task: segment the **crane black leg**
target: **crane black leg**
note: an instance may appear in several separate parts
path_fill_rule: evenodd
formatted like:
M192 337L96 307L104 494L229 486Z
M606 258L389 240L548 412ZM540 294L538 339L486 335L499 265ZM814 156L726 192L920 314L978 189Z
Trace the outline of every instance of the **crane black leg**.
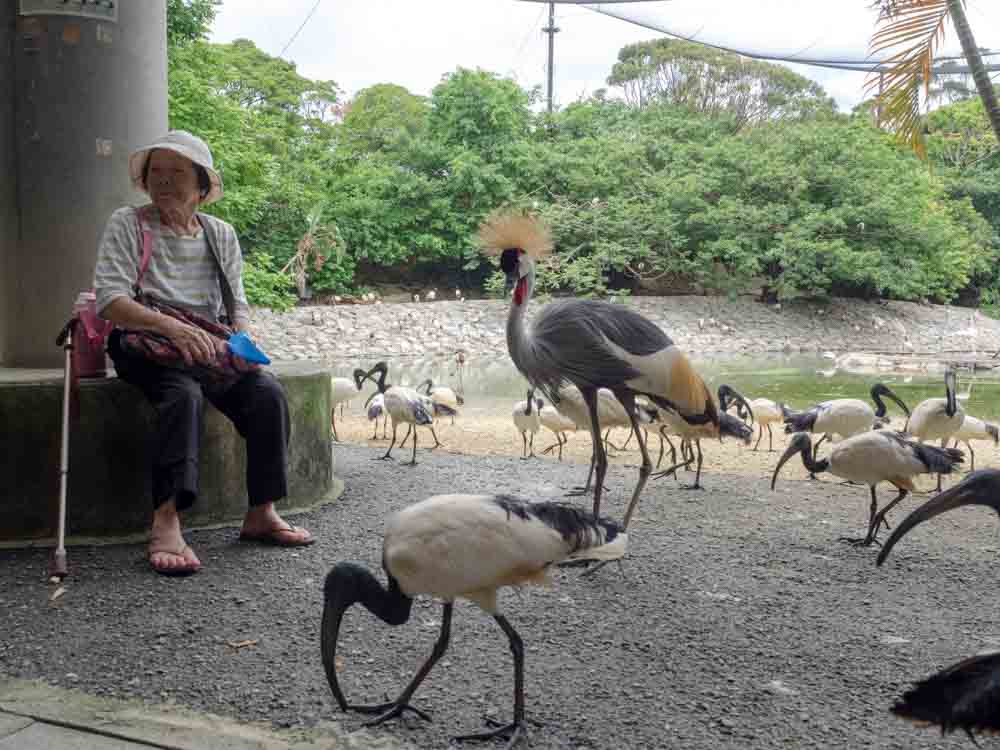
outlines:
M416 455L417 443L417 430L415 424L412 429L412 437L413 449L411 461L403 464L405 465L414 466L418 465L415 459ZM403 444L401 442L401 447ZM405 444L405 437L404 442Z
M625 408L630 418L633 432L638 442L642 457L642 463L639 470L639 478L623 520L622 530L627 530L631 517L637 508L640 495L652 470L652 465L635 411L634 397L631 392L625 392L615 392L616 396Z
M696 478L694 484L682 486L681 489L704 489L700 484L700 473L703 462L703 456L700 444L700 440L695 440L694 442L697 449L697 459Z
M396 434L397 426L394 420L393 427L393 432L391 442L386 454L383 456L373 460L393 460L391 457L391 451L395 444L396 438ZM405 442L405 436L404 439Z
M877 534L882 524L888 529L890 527L885 517L890 509L891 509L908 495L908 491L900 488L897 496L891 501L878 513L874 523L873 537L873 541L877 541Z
M423 664L409 684L393 702L373 705L361 705L349 706L349 710L367 714L380 714L375 719L365 722L364 726L375 726L393 718L399 717L407 710L411 711L425 720L430 721L430 715L408 704L414 693L436 663L445 652L449 644L453 602L446 602L443 607L441 628L439 636L427 661Z
M493 730L484 732L452 737L455 742L474 741L485 741L501 737L509 740L505 750L509 750L515 746L523 734L525 721L524 692L524 652L523 643L519 635L503 615L493 615L496 621L507 636L514 661L514 681L515 685L514 716L513 721L509 724L500 726Z

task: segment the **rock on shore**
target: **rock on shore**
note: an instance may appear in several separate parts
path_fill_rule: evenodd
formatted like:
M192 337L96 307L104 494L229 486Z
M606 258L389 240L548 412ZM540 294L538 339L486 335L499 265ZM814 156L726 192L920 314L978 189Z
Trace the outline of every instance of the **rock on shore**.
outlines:
M1000 322L968 308L901 302L880 303L840 298L829 302L801 301L767 306L748 297L731 300L721 296L623 297L618 300L653 320L685 350L700 355L783 353L872 352L906 355L976 354L985 358L1000 350ZM256 339L274 359L332 360L347 357L371 358L453 353L461 349L472 355L506 352L505 327L508 303L502 299L298 307L284 314L256 308L252 318ZM536 300L529 308L528 318L545 303Z

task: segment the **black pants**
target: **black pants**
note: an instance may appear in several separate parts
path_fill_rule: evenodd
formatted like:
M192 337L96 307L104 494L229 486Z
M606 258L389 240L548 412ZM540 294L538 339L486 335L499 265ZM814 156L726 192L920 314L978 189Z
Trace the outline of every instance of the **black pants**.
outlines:
M222 391L205 388L189 375L181 371L160 366L146 359L129 356L120 349L117 332L112 332L108 349L120 378L140 388L155 408L156 414L152 492L155 509L173 497L179 511L188 508L196 501L199 488L198 463L202 417L205 399L230 419L246 441L247 457L247 483L250 507L280 500L287 495L287 448L290 432L290 421L286 396L283 386L272 374L260 371L248 373L232 386Z

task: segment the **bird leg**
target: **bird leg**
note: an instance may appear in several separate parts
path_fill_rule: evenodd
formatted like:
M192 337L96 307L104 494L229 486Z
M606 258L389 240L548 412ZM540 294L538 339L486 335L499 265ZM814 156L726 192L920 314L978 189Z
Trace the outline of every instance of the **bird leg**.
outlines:
M756 452L761 441L764 433L764 424L758 424L759 430L759 435L757 440L753 447L752 451Z
M439 440L434 429L433 425L429 425L429 428L431 431L435 441L435 445L430 449L433 450L443 445Z
M364 726L376 726L390 719L398 717L408 710L413 712L425 720L430 721L430 715L408 704L414 693L436 663L446 651L449 644L453 602L446 602L443 607L442 620L440 633L431 654L407 686L393 702L371 705L350 706L349 709L368 714L380 714L375 719L365 722Z
M887 528L891 528L885 518L889 510L901 501L907 496L908 491L899 487L899 494L891 501L878 513L874 523L873 541L875 541L877 536L878 530L883 523Z
M769 437L769 452L774 452L773 445L773 435L770 423L768 423L767 426Z
M881 513L877 512L877 499L875 487L871 484L870 488L870 512L867 535L863 538L841 537L838 540L847 542L855 546L869 546L873 543L877 543L877 532L884 518L885 511L897 504L907 493L903 491L890 503L886 507Z
M557 439L560 441L558 455L558 459L561 463L563 454L563 449L565 445L568 441L568 439L565 435L557 434Z
M522 431L523 450L521 460L528 460L528 454L527 433L524 431Z
M812 458L815 463L818 457L818 448L827 437L825 433L813 446L813 454ZM816 474L810 471L809 478L811 480L817 480Z
M600 506L601 494L604 487L604 481L607 469L607 456L600 435L600 428L597 407L597 389L593 388L580 389L587 403L591 419L592 433L595 449L595 464L596 472L594 488L594 496L593 515L596 517L600 515Z
M333 437L335 442L340 442L337 434L335 421L336 409L335 405L331 412L331 425L333 433Z
M630 391L615 391L615 395L625 408L630 418L633 431L639 445L642 457L642 463L639 470L639 478L623 520L622 529L624 532L628 527L631 518L638 506L638 500L652 470L652 464L648 452L635 411L634 397Z
M697 449L697 463L696 476L694 484L681 486L681 489L688 489L692 490L699 489L704 489L700 484L700 473L703 462L703 456L700 441L696 439L694 442Z
M515 746L524 733L525 716L524 697L524 652L523 643L519 635L503 615L496 614L494 618L508 638L514 661L514 714L513 721L509 724L500 726L494 730L458 736L452 738L455 742L476 741L486 741L499 737L509 740L505 750L509 750Z
M532 432L529 439L529 457L536 457L533 451L533 444L534 432Z
M397 431L397 426L394 420L393 426L393 430L391 442L386 454L383 456L372 460L393 460L391 457L391 451L395 444ZM405 443L405 436L404 441Z
M377 433L378 421L377 418L374 422L374 428L372 440L377 440Z
M415 424L412 429L412 434L413 450L412 457L410 462L406 462L402 465L414 466L418 465L415 459L416 455L417 443L417 430ZM405 442L405 438L404 437L404 443L401 443L401 447Z

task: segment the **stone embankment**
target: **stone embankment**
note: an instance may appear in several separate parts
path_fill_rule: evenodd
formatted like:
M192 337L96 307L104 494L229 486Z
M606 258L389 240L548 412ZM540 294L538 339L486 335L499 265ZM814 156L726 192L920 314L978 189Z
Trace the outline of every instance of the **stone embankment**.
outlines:
M811 301L766 305L749 298L679 296L626 298L621 302L651 319L694 356L778 353L790 354L859 353L862 361L876 354L898 360L972 359L984 365L1000 347L1000 323L968 308L901 302L881 303L839 299L824 303ZM335 360L348 357L364 359L407 356L449 355L463 349L468 355L497 354L506 352L505 329L508 303L500 300L472 300L299 307L282 315L265 309L255 309L253 323L258 343L275 359ZM528 319L544 304L537 301L529 306Z

